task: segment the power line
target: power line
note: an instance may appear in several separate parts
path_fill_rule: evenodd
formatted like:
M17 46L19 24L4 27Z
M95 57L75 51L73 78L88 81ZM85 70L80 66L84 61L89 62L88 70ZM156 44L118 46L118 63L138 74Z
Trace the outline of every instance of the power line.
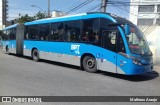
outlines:
M73 7L73 8L66 12L67 14L75 10L83 5L89 1L87 0L83 2L77 6Z
M77 6L66 12L68 14L72 12L74 12L81 8L94 1L95 0L87 0Z
M98 8L98 10L101 6L101 3L99 3L87 9L83 10L77 13L87 12L90 12Z
M114 4L110 4L113 6L118 9L114 9L121 13L125 15L126 15L119 6L114 6Z
M69 7L64 10L70 10L76 6L77 5L81 4L83 0L76 0L76 2L69 6L67 6ZM65 5L66 5L66 4L65 3ZM63 6L62 5L62 7L63 7Z
M88 10L88 12L90 12L96 9L97 7L99 9L101 5L102 4L98 4Z

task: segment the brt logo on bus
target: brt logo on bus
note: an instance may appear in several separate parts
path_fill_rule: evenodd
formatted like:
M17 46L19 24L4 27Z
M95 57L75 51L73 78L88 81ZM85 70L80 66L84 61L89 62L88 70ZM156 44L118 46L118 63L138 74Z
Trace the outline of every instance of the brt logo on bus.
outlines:
M71 45L71 51L73 51L77 54L80 54L79 50L80 46L81 45Z

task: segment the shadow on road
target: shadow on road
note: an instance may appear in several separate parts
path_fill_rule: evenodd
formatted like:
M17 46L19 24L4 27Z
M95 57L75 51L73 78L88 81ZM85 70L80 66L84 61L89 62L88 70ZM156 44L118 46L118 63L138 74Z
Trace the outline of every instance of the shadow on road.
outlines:
M100 74L102 75L116 78L130 81L134 82L138 82L151 80L156 78L159 77L159 73L155 71L150 72L148 73L136 75L125 75L112 73L104 71L102 71L98 70L96 73L96 74ZM85 71L80 68L80 67L67 64L56 62L55 61L43 60L42 59L38 62L41 62L54 65L59 66L70 68L83 71ZM33 60L32 59L31 57L23 56L19 56L14 54L10 54L17 57L22 57L29 60Z
M159 77L159 73L155 71L149 72L144 74L134 75L126 75L118 74L107 72L101 71L96 72L99 74L101 74L107 76L113 77L116 78L130 81L134 82L138 82L151 80L156 78Z

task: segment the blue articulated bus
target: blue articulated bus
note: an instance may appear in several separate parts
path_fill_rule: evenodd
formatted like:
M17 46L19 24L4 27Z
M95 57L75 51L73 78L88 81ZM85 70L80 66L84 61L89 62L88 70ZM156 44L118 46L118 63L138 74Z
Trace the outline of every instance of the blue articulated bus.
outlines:
M3 43L3 50L8 53L12 53L19 54L32 57L36 62L40 59L44 59L74 65L82 67L85 70L89 72L95 72L98 70L106 71L121 74L129 75L142 74L153 70L153 65L152 54L150 50L144 35L141 32L134 24L127 20L109 13L85 13L76 15L60 17L43 19L30 22L27 22L23 24L17 24L7 27L3 29L5 36Z

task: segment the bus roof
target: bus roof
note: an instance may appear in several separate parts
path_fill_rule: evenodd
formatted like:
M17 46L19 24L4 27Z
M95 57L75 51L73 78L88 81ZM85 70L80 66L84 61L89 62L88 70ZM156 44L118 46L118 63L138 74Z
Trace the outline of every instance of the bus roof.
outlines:
M17 26L17 24L16 24L9 26L5 28L3 28L3 30L7 30L11 28L16 28Z
M57 22L65 21L74 20L82 19L95 18L99 18L99 17L103 18L107 18L112 21L116 23L132 23L124 18L122 18L113 14L109 13L95 12L88 12L90 13L86 13L74 15L69 15L60 17L52 18L47 18L33 21L24 23L26 25L42 24L44 23ZM14 24L14 25L9 26L3 29L3 30L7 30L11 28L15 28L18 24Z
M74 15L62 16L63 17L49 18L45 19L37 20L30 22L26 22L25 25L41 24L45 23L56 22L66 21L73 20L83 19L92 18L100 18L98 17L106 18L106 17L111 20L111 21L116 22L113 17L112 17L110 13L106 13L96 12L89 12L91 13L86 13Z

